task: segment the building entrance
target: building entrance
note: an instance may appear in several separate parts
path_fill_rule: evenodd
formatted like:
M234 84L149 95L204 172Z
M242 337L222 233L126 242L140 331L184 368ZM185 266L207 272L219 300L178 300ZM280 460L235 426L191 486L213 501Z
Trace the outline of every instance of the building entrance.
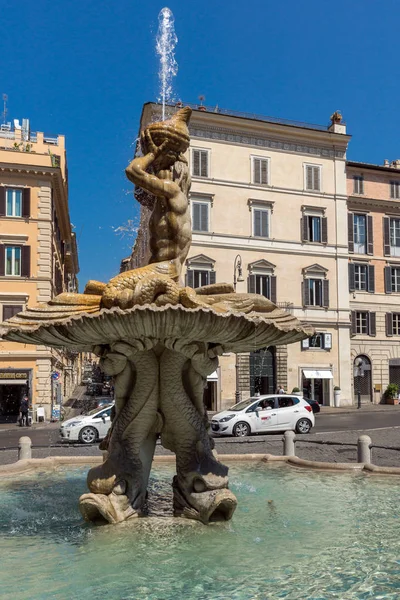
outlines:
M320 405L330 405L330 389L332 376L332 372L329 370L315 370L303 369L302 386L303 395L306 400L309 399L317 401Z
M250 353L250 392L251 396L258 394L271 394L276 393L276 366L275 347L270 347L272 348L263 349Z
M26 393L26 385L0 385L0 423L16 423L18 418L20 403L24 394Z

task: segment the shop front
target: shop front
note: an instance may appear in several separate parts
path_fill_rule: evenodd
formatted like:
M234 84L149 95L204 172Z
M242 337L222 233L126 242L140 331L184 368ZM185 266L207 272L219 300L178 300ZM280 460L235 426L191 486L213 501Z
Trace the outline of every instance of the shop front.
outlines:
M19 413L20 403L24 395L28 396L30 405L32 401L31 394L32 369L10 369L0 369L0 423L13 423L17 422Z
M302 371L302 387L303 395L306 400L309 399L317 401L320 405L331 405L332 392L331 387L333 376L331 369L322 369L320 370L303 368Z

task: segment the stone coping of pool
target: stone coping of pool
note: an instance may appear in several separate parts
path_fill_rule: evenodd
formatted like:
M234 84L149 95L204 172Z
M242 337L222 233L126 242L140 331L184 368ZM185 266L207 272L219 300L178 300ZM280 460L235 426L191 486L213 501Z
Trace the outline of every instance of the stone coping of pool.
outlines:
M383 475L400 475L400 467L382 467L366 463L332 463L302 459L295 456L276 456L269 454L246 454L240 455L228 454L217 456L224 462L233 462L237 463L244 462L284 463L290 466L332 472L364 472ZM15 474L22 474L41 469L54 470L60 466L83 466L96 465L101 463L103 459L99 456L61 457L54 456L45 458L35 459L25 459L9 464L0 466L0 477ZM171 464L175 463L175 456L154 456L154 463L159 464Z

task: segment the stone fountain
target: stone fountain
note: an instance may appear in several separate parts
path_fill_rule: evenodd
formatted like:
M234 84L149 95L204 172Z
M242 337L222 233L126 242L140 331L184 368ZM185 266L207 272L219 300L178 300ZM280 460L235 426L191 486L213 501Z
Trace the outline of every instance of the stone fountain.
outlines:
M83 518L95 521L101 517L112 524L142 515L156 442L160 435L162 445L176 454L176 474L173 480L174 514L203 522L230 519L236 507L236 499L228 487L228 468L218 461L208 429L207 417L203 402L203 391L207 376L217 369L219 355L225 352L247 352L273 345L296 342L312 334L312 330L261 295L235 293L231 284L219 283L194 289L179 285L182 268L191 244L191 223L188 196L190 185L189 169L185 155L190 143L188 126L191 110L185 107L167 121L152 123L142 133L140 141L143 155L135 158L126 170L127 177L146 193L136 196L152 208L149 226L150 259L147 265L118 275L106 283L88 281L83 294L62 293L49 302L32 307L5 322L0 332L5 339L26 343L94 352L100 357L100 364L105 373L114 377L115 403L110 431L101 444L105 458L101 465L90 469L87 481L90 492L81 496L79 503Z

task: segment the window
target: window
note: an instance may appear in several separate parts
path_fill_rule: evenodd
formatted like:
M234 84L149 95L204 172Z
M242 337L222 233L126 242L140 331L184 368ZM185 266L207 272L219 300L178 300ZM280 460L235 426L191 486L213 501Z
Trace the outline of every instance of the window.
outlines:
M390 218L390 255L400 256L400 219L396 218Z
M21 247L17 247L7 246L5 253L5 275L14 276L21 276Z
M400 313L394 313L390 316L392 316L392 329L393 335L400 335Z
M366 312L358 311L360 312L356 312L356 333L359 334L367 334L368 332L368 313Z
M390 197L393 199L399 199L400 197L400 181L393 181L391 182L390 183Z
M358 291L365 291L373 293L375 292L375 269L374 265L349 263L349 292Z
M199 177L205 177L205 178L209 177L209 150L192 149L192 175Z
M352 311L351 316L351 331L353 335L360 334L372 336L376 335L376 312L360 311Z
M392 292L400 292L400 267L392 267L391 270L391 288Z
M263 158L252 157L252 183L254 184L267 185L269 182L269 159Z
M366 215L354 214L353 220L354 234L354 252L364 254L366 253L366 244L367 240L366 229Z
M270 299L271 297L271 277L268 275L254 275L255 279L255 293L262 295Z
M309 305L314 306L322 306L322 279L308 279L309 293Z
M274 303L278 302L277 301L277 291L276 276L272 274L274 266L268 267L268 271L263 273L258 272L254 273L252 266L253 265L249 265L250 273L251 273L248 278L248 292L262 295L270 300Z
M6 190L6 217L22 217L22 189L10 189L10 188Z
M11 318L16 314L17 314L23 310L23 306L21 305L5 305L5 303L2 307L2 317L3 321L4 321Z
M304 293L303 302L305 306L318 306L328 308L329 304L329 281L325 279L317 278L306 278L303 283L303 287Z
M257 237L261 237L268 238L269 236L269 210L264 209L252 208L253 216L253 236Z
M362 291L363 290L367 290L367 265L354 265L355 277L355 289L358 290Z
M317 333L312 336L302 341L302 350L331 350L332 346L332 333Z
M363 195L364 193L364 178L361 176L354 176L353 179L353 193L356 194Z
M300 402L299 398L295 397L289 397L291 398L283 397L279 397L278 395L278 408L284 408L291 407L299 403Z
M192 227L193 231L209 232L209 210L210 202L192 201Z
M193 273L193 284L194 288L201 287L209 284L210 282L210 272L208 271L198 270L194 270Z
M313 165L305 165L305 189L311 191L321 191L321 167Z
M321 215L308 214L304 214L302 218L302 241L318 243L327 243L327 218Z

